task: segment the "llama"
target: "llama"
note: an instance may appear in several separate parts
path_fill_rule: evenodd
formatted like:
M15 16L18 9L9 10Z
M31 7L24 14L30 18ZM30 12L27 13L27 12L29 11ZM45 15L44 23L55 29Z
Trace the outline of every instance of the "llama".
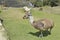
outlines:
M43 33L42 32L47 30L50 29L50 34L51 32L51 31L54 25L53 21L45 18L35 21L34 21L33 17L30 12L29 12L25 14L23 18L24 19L29 19L30 22L32 26L40 31L42 33L38 36L43 37Z
M9 40L9 38L5 29L3 26L3 21L0 17L0 40Z

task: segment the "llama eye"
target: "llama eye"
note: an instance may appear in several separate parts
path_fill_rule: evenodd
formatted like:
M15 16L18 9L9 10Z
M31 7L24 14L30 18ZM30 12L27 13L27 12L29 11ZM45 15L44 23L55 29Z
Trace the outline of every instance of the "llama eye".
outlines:
M28 16L30 16L29 14Z

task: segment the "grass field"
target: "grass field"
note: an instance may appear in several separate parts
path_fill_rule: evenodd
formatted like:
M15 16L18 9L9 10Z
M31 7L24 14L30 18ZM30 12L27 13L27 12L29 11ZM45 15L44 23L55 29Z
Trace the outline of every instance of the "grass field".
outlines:
M40 11L36 10L38 9L33 9L31 10L32 14L33 15L35 20L40 20L38 19L45 18L52 19L54 21L54 25L55 24L53 29L52 30L52 34L50 35L44 36L43 38L37 37L37 33L35 33L39 31L37 30L32 26L31 25L28 20L25 19L25 20L22 18L24 14L24 10L21 8L9 8L6 10L2 10L1 14L0 12L0 18L1 16L4 20L4 25L5 27L8 31L9 35L11 39L12 40L60 40L60 29L59 31L60 27L60 15L58 15L51 13L51 14ZM35 35L34 36L34 34L35 34Z

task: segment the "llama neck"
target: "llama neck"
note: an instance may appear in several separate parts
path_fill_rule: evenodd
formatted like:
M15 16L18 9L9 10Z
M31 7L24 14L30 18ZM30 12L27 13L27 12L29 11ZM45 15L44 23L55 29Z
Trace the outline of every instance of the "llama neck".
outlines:
M29 16L29 20L32 25L34 20L33 17L33 16Z

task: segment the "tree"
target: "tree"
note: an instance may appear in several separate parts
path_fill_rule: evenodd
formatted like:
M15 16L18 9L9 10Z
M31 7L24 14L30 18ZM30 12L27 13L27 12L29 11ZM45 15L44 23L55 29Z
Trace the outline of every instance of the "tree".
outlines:
M58 6L58 0L51 0L50 3L51 7Z

